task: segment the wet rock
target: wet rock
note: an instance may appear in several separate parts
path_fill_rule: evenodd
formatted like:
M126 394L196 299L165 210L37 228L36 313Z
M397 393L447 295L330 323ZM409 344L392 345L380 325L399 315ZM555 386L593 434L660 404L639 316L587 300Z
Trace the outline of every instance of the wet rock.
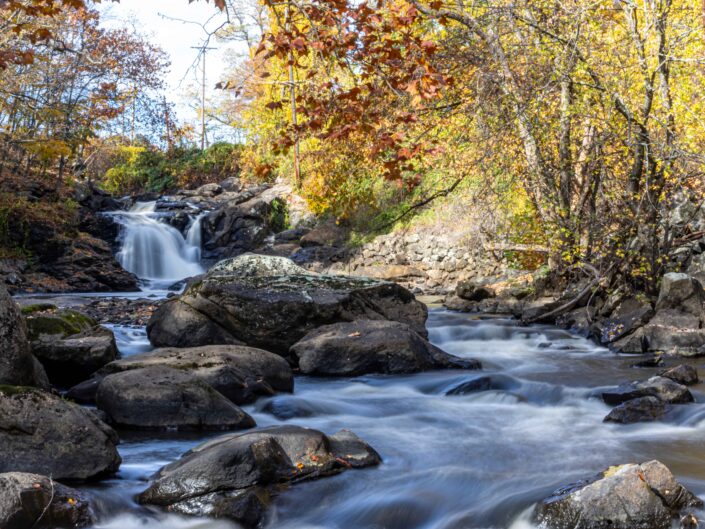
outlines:
M263 350L244 346L219 345L190 348L165 348L131 356L108 364L96 374L92 379L74 387L67 393L67 397L83 403L93 402L100 380L110 374L145 368L171 368L191 374L203 381L236 404L251 403L259 397L272 395L276 392L292 392L294 383L292 371L288 363L280 356Z
M549 529L661 529L670 529L673 520L679 511L687 507L703 505L699 499L678 483L669 469L657 460L638 465L630 464L613 467L590 479L557 490L552 496L538 503L533 514L534 521L542 527Z
M652 357L642 361L637 362L630 364L630 367L639 368L653 368L662 367L664 364L663 356L659 355L654 355Z
M659 375L670 379L682 385L693 385L699 383L698 371L692 366L682 364L661 372Z
M208 384L196 376L185 371L164 367L149 367L108 375L99 384L96 397L97 408L106 413L109 423L123 428L169 430L230 430L250 428L256 425L250 416Z
M76 384L88 378L96 371L118 357L118 352L113 332L104 327L96 326L62 339L55 340L51 337L42 337L32 343L32 351L44 367L52 383L59 386L66 387Z
M654 376L645 381L632 383L619 386L613 390L606 391L602 393L602 397L605 402L610 405L618 405L633 399L650 396L655 397L666 403L675 404L694 402L694 399L687 387L672 380L661 376Z
M318 478L338 473L350 468L359 468L378 464L382 460L374 450L351 432L344 430L330 437L318 431L294 426L280 426L220 437L197 446L178 460L162 468L155 476L148 489L139 496L140 503L160 506L181 514L232 519L248 527L253 527L261 520L272 498L279 490L280 484Z
M37 389L0 385L0 472L41 472L59 480L86 480L98 478L114 473L119 467L121 460L116 447L118 440L116 433L93 414L77 405Z
M638 422L655 421L663 417L667 410L666 405L659 398L648 396L629 400L611 410L609 414L604 418L604 422L614 422L626 424Z
M700 349L705 343L705 329L702 329L699 318L693 314L673 309L663 309L658 311L648 324L638 329L633 333L614 342L613 347L620 352L627 353L639 353L651 351L663 351L670 354L691 355L698 355Z
M456 295L462 299L473 301L482 301L482 300L495 297L496 293L490 288L478 284L469 280L458 282L455 291Z
M494 389L492 378L488 376L483 376L462 383L452 388L445 393L448 396L462 395Z
M201 280L190 285L180 297L167 300L154 314L147 327L150 340L156 346L188 347L208 344L241 342L285 355L291 346L312 330L323 325L360 319L390 320L405 323L422 336L426 336L425 324L427 309L406 289L396 284L372 279L297 273L280 275L268 272L245 276L232 270L239 270L241 265L231 260L228 271L218 271L218 265ZM261 256L241 256L249 265L253 259L263 261L255 269L279 268L282 258ZM290 262L287 267L296 266Z
M0 285L0 384L36 386L48 388L49 384L44 370L30 351L30 347L27 337L27 330L19 309L8 293L4 286Z
M480 369L479 362L449 355L422 338L406 324L396 322L372 320L357 320L352 322L326 325L313 330L293 346L290 351L297 360L301 372L305 374L329 376L353 376L370 373L408 373L434 369L456 368Z
M0 526L4 529L48 529L85 527L94 523L95 519L88 497L84 493L55 482L51 478L36 474L13 472L0 474Z

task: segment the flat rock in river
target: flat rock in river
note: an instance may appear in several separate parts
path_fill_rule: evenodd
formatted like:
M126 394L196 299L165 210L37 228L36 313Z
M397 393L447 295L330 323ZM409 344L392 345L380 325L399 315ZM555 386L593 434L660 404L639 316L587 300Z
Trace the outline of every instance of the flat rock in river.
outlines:
M98 478L114 473L119 467L121 460L116 447L118 440L117 434L89 410L38 389L7 386L0 386L0 472L19 472L42 473L59 480L86 480Z
M55 482L49 477L31 473L12 472L0 474L0 526L4 529L47 529L84 527L93 524L95 520L89 500L84 493Z
M679 404L693 402L694 399L687 387L672 380L661 376L654 376L645 381L639 382L634 382L622 385L614 389L602 392L602 398L607 404L614 405L618 405L624 402L634 399L647 396L653 396L666 403L675 404Z
M187 372L201 379L236 404L242 404L252 402L261 396L269 396L277 392L292 392L294 385L293 372L288 363L280 356L263 350L250 347L233 345L213 345L193 348L163 348L133 356L112 362L96 373L92 379L76 386L67 392L67 397L83 402L92 402L101 379L107 375L135 369L155 367L160 368L171 368Z
M597 476L557 490L549 497L538 503L533 514L534 521L543 529L671 529L674 517L684 508L703 505L699 499L678 483L667 467L657 460L640 464L628 464L609 468Z
M480 363L475 360L459 358L449 354L436 347L420 336L406 324L397 322L373 320L357 320L352 322L338 323L322 326L310 332L290 348L292 355L297 358L301 373L328 376L354 376L370 373L409 373L433 369L459 368L470 369L480 369Z
M148 488L139 497L140 503L162 506L172 512L190 515L232 519L248 527L253 527L261 521L272 498L284 483L318 478L338 473L350 468L357 468L379 464L381 458L372 448L351 432L344 430L330 437L319 431L295 426L280 426L261 429L241 434L223 436L199 445L159 471Z
M161 366L136 369L108 375L99 384L96 399L97 408L106 414L109 422L119 427L139 429L214 430L232 430L250 428L256 425L254 420L236 405L195 375L184 371Z
M366 278L295 273L282 275L240 275L237 271L242 267L231 261L227 268L217 265L199 281L192 283L182 295L168 300L155 312L147 327L150 340L156 346L188 347L218 343L235 343L239 341L287 356L290 347L312 330L323 325L360 319L387 320L405 323L422 336L427 336L425 325L428 310L408 290L394 283ZM253 258L265 262L251 267L257 270L273 268L266 263L275 258L279 267L283 258L268 256L243 256L232 261L246 258L249 268Z

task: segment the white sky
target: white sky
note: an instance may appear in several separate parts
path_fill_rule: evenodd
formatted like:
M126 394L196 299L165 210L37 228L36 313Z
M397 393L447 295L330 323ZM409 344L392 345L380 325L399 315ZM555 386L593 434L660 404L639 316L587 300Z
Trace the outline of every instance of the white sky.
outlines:
M211 31L222 24L226 17L211 4L201 0L189 4L188 0L120 0L120 3L106 2L98 5L104 26L132 26L167 53L171 61L170 71L166 79L166 98L177 104L178 117L182 120L192 122L196 120L195 112L185 104L187 92L200 87L202 71L198 60L199 51L190 47L202 46L208 35L199 24L203 24ZM221 80L225 67L224 55L227 47L233 45L216 42L213 37L209 45L219 49L208 51L206 66L206 97L213 93L215 84ZM198 24L188 23L183 21L197 22Z

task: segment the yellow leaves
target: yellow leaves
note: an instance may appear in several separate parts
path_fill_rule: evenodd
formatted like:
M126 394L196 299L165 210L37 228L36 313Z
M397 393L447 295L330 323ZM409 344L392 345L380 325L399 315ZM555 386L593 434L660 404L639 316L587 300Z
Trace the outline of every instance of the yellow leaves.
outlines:
M74 506L78 503L76 499L72 498L68 498L67 503L72 506Z

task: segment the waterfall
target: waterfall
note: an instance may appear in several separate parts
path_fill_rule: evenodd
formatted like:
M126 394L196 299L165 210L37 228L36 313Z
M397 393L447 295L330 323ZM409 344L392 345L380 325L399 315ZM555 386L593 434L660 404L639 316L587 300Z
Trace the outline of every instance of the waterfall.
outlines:
M156 202L137 202L130 211L112 213L118 223L122 225L121 248L116 256L121 265L154 288L164 288L182 279L202 273L204 270L200 264L200 225L202 215L192 220L186 238L175 228L158 220L155 210Z

